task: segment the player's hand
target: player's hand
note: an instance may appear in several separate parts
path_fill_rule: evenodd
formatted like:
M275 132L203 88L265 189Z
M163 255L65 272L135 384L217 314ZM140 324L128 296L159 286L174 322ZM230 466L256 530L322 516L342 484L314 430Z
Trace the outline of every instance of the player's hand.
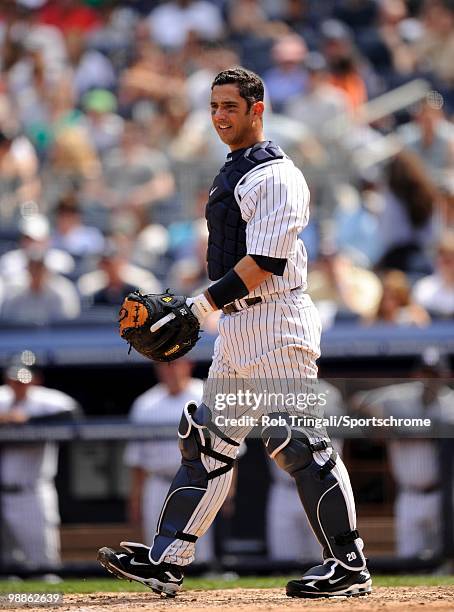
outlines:
M189 297L186 299L186 303L190 308L199 321L201 325L205 319L208 315L215 311L215 310L206 297L203 293L199 295L194 297Z

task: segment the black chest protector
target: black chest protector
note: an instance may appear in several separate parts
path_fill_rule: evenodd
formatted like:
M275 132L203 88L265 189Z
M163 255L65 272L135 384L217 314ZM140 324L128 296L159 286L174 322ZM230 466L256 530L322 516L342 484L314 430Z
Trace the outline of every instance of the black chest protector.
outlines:
M240 209L234 197L235 188L243 176L256 167L269 161L283 158L284 154L280 147L269 141L264 141L246 149L242 149L232 152L214 180L209 192L209 197L205 214L207 221L209 234L207 256L209 280L216 281L235 266L238 261L247 254L246 247L246 222L242 219Z

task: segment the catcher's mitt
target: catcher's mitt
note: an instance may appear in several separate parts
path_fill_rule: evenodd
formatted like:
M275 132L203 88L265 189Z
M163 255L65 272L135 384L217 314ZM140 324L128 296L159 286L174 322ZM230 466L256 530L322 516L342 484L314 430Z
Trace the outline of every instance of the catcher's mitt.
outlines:
M149 359L159 362L167 362L177 359L191 350L199 338L200 322L186 303L186 296L176 296L170 293L142 295L138 290L125 297L119 313L120 335L137 351Z

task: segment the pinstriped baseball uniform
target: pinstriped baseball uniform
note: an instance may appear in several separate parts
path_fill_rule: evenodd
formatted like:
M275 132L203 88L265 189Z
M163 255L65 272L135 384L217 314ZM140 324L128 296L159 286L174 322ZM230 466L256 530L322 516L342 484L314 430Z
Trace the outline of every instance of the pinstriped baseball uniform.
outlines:
M397 553L399 557L412 557L424 554L438 552L441 546L441 480L439 450L436 440L421 438L403 438L393 437L386 442L391 471L397 486L397 494L395 502L396 539ZM454 391L443 384L425 405L423 397L425 384L421 379L410 382L396 384L356 394L355 399L365 413L381 418L392 416L403 418L431 418L441 423L453 421Z
M248 255L259 255L287 260L283 276L273 275L246 297L262 297L262 302L248 308L243 298L235 303L241 310L232 314L220 316L219 332L205 390L209 386L211 392L204 394L204 402L216 415L216 409L213 405L213 389L219 393L226 392L232 388L232 381L248 380L260 388L259 381L264 379L280 388L281 381L291 379L301 380L317 378L316 361L320 354L320 342L321 326L318 314L309 296L304 293L306 288L307 260L305 248L298 236L307 224L309 215L309 191L303 175L287 156L262 164L243 176L235 188L234 195L246 225L246 246ZM185 533L200 536L206 531L222 505L230 486L232 470L208 481L208 488L184 528ZM158 558L152 554L152 563L163 561L185 566L194 560L195 543L175 539ZM345 498L351 530L355 529L355 507L348 475L342 462L339 458L332 471ZM230 457L236 457L237 449L212 433L211 446L213 450ZM252 425L224 427L223 433L238 442L244 440ZM223 462L202 453L201 460L206 470L211 472L224 466ZM314 459L320 466L326 463L332 451L328 449L314 452ZM229 412L229 417L240 417L251 412L248 406L237 406ZM306 432L311 442L321 438L314 431ZM233 151L226 160L238 154L242 151ZM284 405L277 410L286 412ZM210 197L216 188L210 189Z
M5 563L21 563L28 567L40 568L60 564L60 546L58 497L54 482L58 465L58 449L56 444L51 442L39 443L27 445L7 445L0 450L0 472L2 545L1 554ZM17 402L13 389L7 384L0 387L0 414L5 414L14 408L23 411L28 419L48 417L59 414L67 414L69 419L77 404L71 397L60 391L36 385L28 385L25 398Z

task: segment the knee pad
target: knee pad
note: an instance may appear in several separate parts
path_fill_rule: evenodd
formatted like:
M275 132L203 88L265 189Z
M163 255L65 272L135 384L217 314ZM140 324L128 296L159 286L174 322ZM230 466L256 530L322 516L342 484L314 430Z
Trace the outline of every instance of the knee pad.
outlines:
M182 464L196 460L202 460L202 455L208 456L224 463L225 465L207 473L208 481L223 474L232 469L235 462L233 458L213 450L211 440L211 434L215 434L231 445L238 447L239 443L222 434L212 421L210 409L203 403L198 406L194 402L190 402L185 406L178 430L179 444L180 451L182 455Z
M307 443L307 439L303 440L297 437L287 424L278 426L268 427L262 430L262 436L267 452L280 468L287 472L291 475L295 472L308 466L313 459L312 453Z
M312 528L323 548L325 558L335 558L340 564L349 569L359 570L365 568L365 558L358 544L359 535L357 530L351 528L349 512L349 502L345 497L338 480L331 472L336 465L337 455L333 450L324 465L319 465L313 457L313 453L329 449L330 445L325 439L312 444L303 433L292 429L287 425L273 427L267 427L261 433L268 453L280 468L288 472L295 480L298 493Z

